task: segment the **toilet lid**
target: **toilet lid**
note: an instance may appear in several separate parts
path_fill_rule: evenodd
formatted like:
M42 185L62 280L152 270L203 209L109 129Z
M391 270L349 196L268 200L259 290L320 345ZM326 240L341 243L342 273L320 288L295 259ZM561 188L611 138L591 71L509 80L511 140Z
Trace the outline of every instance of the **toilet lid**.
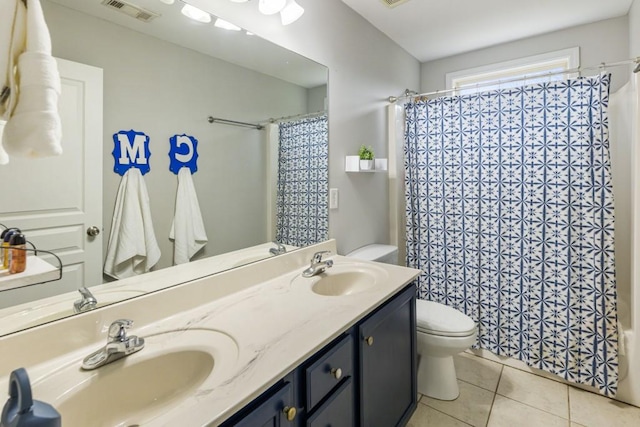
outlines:
M470 335L476 331L476 324L472 319L463 313L451 307L436 302L423 300L416 300L417 330L435 335L454 336L466 336Z

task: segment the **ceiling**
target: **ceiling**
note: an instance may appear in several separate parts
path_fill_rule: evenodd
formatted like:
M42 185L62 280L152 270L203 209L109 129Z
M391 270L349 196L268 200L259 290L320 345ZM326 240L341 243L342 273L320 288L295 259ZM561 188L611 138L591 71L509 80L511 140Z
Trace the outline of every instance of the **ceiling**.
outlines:
M390 8L386 3L395 3L397 0L341 0L421 62L425 62L549 32L611 18L627 15L633 0L418 0L398 1L395 7Z
M326 67L256 36L248 36L245 31L232 31L216 28L213 23L207 24L198 23L182 15L180 11L184 3L177 1L170 6L158 0L126 0L127 2L161 15L150 22L143 22L102 5L102 0L47 0L111 22L128 28L199 52L253 70L257 71L306 88L311 88L326 84L327 80L327 71Z

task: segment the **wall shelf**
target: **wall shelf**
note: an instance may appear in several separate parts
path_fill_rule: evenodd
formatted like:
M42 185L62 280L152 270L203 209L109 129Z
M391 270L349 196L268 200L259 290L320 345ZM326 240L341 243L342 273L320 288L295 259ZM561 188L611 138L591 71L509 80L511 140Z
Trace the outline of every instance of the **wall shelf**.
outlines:
M27 267L25 271L21 273L12 274L6 269L0 270L0 292L40 283L58 280L62 277L60 269L50 264L37 256L27 256Z
M349 173L386 173L388 169L388 160L385 158L376 158L374 161L374 169L368 170L364 170L360 169L359 162L359 156L346 156L345 163L345 171Z

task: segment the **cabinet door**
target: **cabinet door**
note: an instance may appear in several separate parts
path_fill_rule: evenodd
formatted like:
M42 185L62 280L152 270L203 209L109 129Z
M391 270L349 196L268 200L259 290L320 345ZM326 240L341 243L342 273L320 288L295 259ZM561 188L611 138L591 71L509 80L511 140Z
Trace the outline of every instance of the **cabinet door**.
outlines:
M291 383L285 383L283 387L275 391L260 404L253 409L238 421L231 424L236 427L291 427L297 425L295 414L296 409L293 403L293 389Z
M416 336L415 313L415 288L412 286L400 294L390 302L372 315L359 326L360 374L359 400L360 404L360 426L365 427L385 427L405 425L415 408L417 400L416 377Z
M348 377L342 384L327 400L321 407L308 418L306 425L308 427L351 427L355 424L354 411L353 386L352 378Z

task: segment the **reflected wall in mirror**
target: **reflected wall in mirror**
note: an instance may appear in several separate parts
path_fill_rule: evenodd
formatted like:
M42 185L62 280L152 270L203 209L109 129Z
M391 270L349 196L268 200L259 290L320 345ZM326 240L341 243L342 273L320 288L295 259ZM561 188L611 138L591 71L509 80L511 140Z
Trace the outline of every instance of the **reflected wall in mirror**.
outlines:
M195 22L180 14L181 2L169 6L157 0L133 0L129 2L160 15L145 23L101 4L103 0L41 0L52 39L54 57L60 58L64 97L75 101L61 108L65 153L60 158L12 159L7 166L0 167L0 182L17 182L0 209L0 223L22 228L29 240L42 249L54 249L64 263L63 280L0 293L0 335L70 315L73 302L81 296L76 290L85 285L95 292L100 304L115 302L154 290L150 288L113 290L115 284L104 283L102 272L120 178L113 170L113 134L122 130L139 130L150 136L150 172L143 177L149 194L149 204L161 256L154 270L173 265L173 242L168 239L175 211L177 178L169 169L169 138L177 134L193 135L198 141L198 171L192 176L208 239L206 246L192 258L192 262L210 262L220 271L277 254L271 241L279 239L289 250L328 238L327 207L328 173L326 95L328 72L325 67L243 31L230 31ZM262 130L207 122L209 116L265 125ZM35 308L62 304L63 309L33 316ZM102 79L102 100L91 90L92 79ZM93 225L102 230L98 236L89 237L86 230ZM279 145L281 128L286 128L288 145ZM31 317L27 323L16 320L28 311ZM83 216L92 209L97 210L97 218ZM295 161L305 161L305 166L295 167ZM43 226L42 217L51 220Z

